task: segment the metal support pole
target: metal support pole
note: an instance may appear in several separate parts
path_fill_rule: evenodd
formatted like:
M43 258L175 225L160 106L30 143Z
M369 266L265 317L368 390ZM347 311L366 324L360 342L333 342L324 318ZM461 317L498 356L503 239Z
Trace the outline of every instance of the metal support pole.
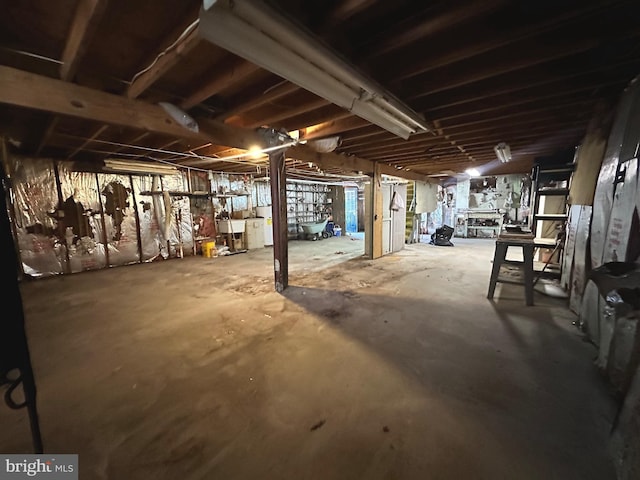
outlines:
M287 214L285 147L269 151L269 169L272 206L274 259L275 291L282 292L288 287L288 237ZM263 128L258 131L263 138L265 147L276 147L291 139L286 132L279 132L270 128Z
M273 152L269 153L270 182L273 214L274 254L274 263L275 287L276 291L281 292L288 287L288 239L287 216L286 187L286 177L285 154L283 150Z

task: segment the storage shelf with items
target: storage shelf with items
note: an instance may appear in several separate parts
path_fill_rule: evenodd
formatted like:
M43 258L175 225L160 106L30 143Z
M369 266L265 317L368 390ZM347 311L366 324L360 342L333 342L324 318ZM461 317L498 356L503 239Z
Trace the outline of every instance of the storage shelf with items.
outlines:
M303 232L299 224L311 222L319 221L332 215L332 201L329 195L331 186L323 184L313 184L289 181L287 184L287 218L289 238L297 238Z
M503 215L496 211L478 211L469 210L459 213L457 222L456 235L461 237L474 238L478 238L497 237L500 233L502 226Z

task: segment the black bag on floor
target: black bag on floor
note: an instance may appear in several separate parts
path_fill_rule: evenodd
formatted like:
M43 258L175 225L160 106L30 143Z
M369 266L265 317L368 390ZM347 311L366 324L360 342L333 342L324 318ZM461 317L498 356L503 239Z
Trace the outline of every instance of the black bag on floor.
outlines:
M431 235L431 239L430 244L438 246L451 246L455 245L450 240L453 235L454 229L446 224L441 227L436 229L435 233Z

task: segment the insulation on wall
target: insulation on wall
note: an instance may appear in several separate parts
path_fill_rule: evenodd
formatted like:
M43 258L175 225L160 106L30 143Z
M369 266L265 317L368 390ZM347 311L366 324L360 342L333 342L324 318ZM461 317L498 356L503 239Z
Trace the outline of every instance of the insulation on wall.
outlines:
M587 276L589 268L588 246L592 206L573 205L571 208L571 220L569 232L573 232L573 247L568 254L572 254L572 261L568 269L570 273L569 287L570 295L569 307L575 314L580 314L581 305ZM575 218L575 230L573 226Z
M12 156L8 159L12 182L13 204L17 239L23 271L30 276L36 277L90 270L154 260L159 254L165 257L193 253L193 221L188 196L169 195L168 191L184 191L185 179L182 173L169 176L98 173L77 171L73 162L34 159ZM158 195L146 195L152 191L158 191Z
M137 204L137 211L140 229L140 239L142 250L142 261L152 261L161 255L167 259L166 248L166 241L162 227L163 221L161 216L163 212L163 199L160 193L161 188L159 175L149 177L133 177L133 192L136 198ZM148 194L148 192L158 192L158 194Z
M606 238L614 194L614 182L623 143L625 139L625 134L629 129L634 130L630 123L632 108L637 108L639 92L636 84L634 83L624 91L620 102L617 108L601 167L598 176L597 184L595 190L593 206L594 207L590 240L591 262L593 268L602 265ZM640 130L636 129L635 134Z
M9 156L8 160L13 193L15 226L22 268L26 275L36 277L53 275L63 273L62 260L65 254L63 241L64 237L58 234L57 223L50 213L56 211L58 204L58 192L53 167L52 160Z
M621 480L631 480L640 478L640 368L636 372L631 385L625 397L621 408L613 428L611 449L614 456L614 463L617 473L617 478Z
M133 207L132 186L128 175L116 174L105 174L99 173L98 181L102 198L105 224L105 232L109 250L109 266L119 266L139 262L138 236L135 211Z
M100 195L95 173L80 172L74 171L72 162L57 162L64 211L56 218L60 228L65 228L65 242L67 250L67 255L62 257L63 265L68 259L69 265L63 270L73 272L104 268L106 264L105 246L102 221Z
M438 185L424 182L416 181L415 184L415 208L414 212L417 214L434 212L438 205Z
M623 177L615 186L615 191L608 224L606 231L605 240L602 258L603 263L614 261L629 261L634 259L628 258L628 248L632 234L632 226L633 214L636 204L636 199L638 187L638 160L634 158L619 165L623 171Z
M638 338L638 320L640 305L637 298L640 287L637 274L619 273L621 262L626 262L625 267L637 271L640 236L640 225L636 208L639 203L637 149L640 142L640 96L638 83L634 80L625 91L621 99L608 140L595 191L590 232L591 270L581 303L580 322L588 338L599 348L596 363L611 384L624 399L623 407L614 427L612 450L619 479L636 479L640 473L640 371L638 367L640 356L640 342ZM621 297L623 289L630 289L629 301L621 302L615 298ZM625 386L636 376L630 389Z
M462 210L470 208L470 180L466 179L464 180L459 180L456 185L455 196L455 205L458 210ZM452 226L453 222L448 225Z
M607 141L600 129L587 134L584 140L578 149L576 156L576 166L572 177L568 202L573 205L593 205L593 202L598 174L601 166L607 143Z

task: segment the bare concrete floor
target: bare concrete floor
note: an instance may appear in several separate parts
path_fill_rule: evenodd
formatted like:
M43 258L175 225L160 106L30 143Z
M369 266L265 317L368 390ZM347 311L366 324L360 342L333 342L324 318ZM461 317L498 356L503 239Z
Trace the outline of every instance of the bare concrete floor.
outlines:
M564 300L536 294L536 306L526 308L521 287L498 285L495 303L486 299L494 243L489 240L454 239L456 247L437 247L425 244L408 245L403 251L372 262L362 257L363 242L344 237L312 242L299 241L290 243L291 286L283 296L273 291L272 249L213 259L194 257L23 283L22 288L39 394L39 407L46 451L80 454L80 479L146 480L237 479L583 479L606 480L616 478L605 447L615 407L592 363L596 348L583 341ZM31 448L26 412L0 408L0 452L25 453Z

